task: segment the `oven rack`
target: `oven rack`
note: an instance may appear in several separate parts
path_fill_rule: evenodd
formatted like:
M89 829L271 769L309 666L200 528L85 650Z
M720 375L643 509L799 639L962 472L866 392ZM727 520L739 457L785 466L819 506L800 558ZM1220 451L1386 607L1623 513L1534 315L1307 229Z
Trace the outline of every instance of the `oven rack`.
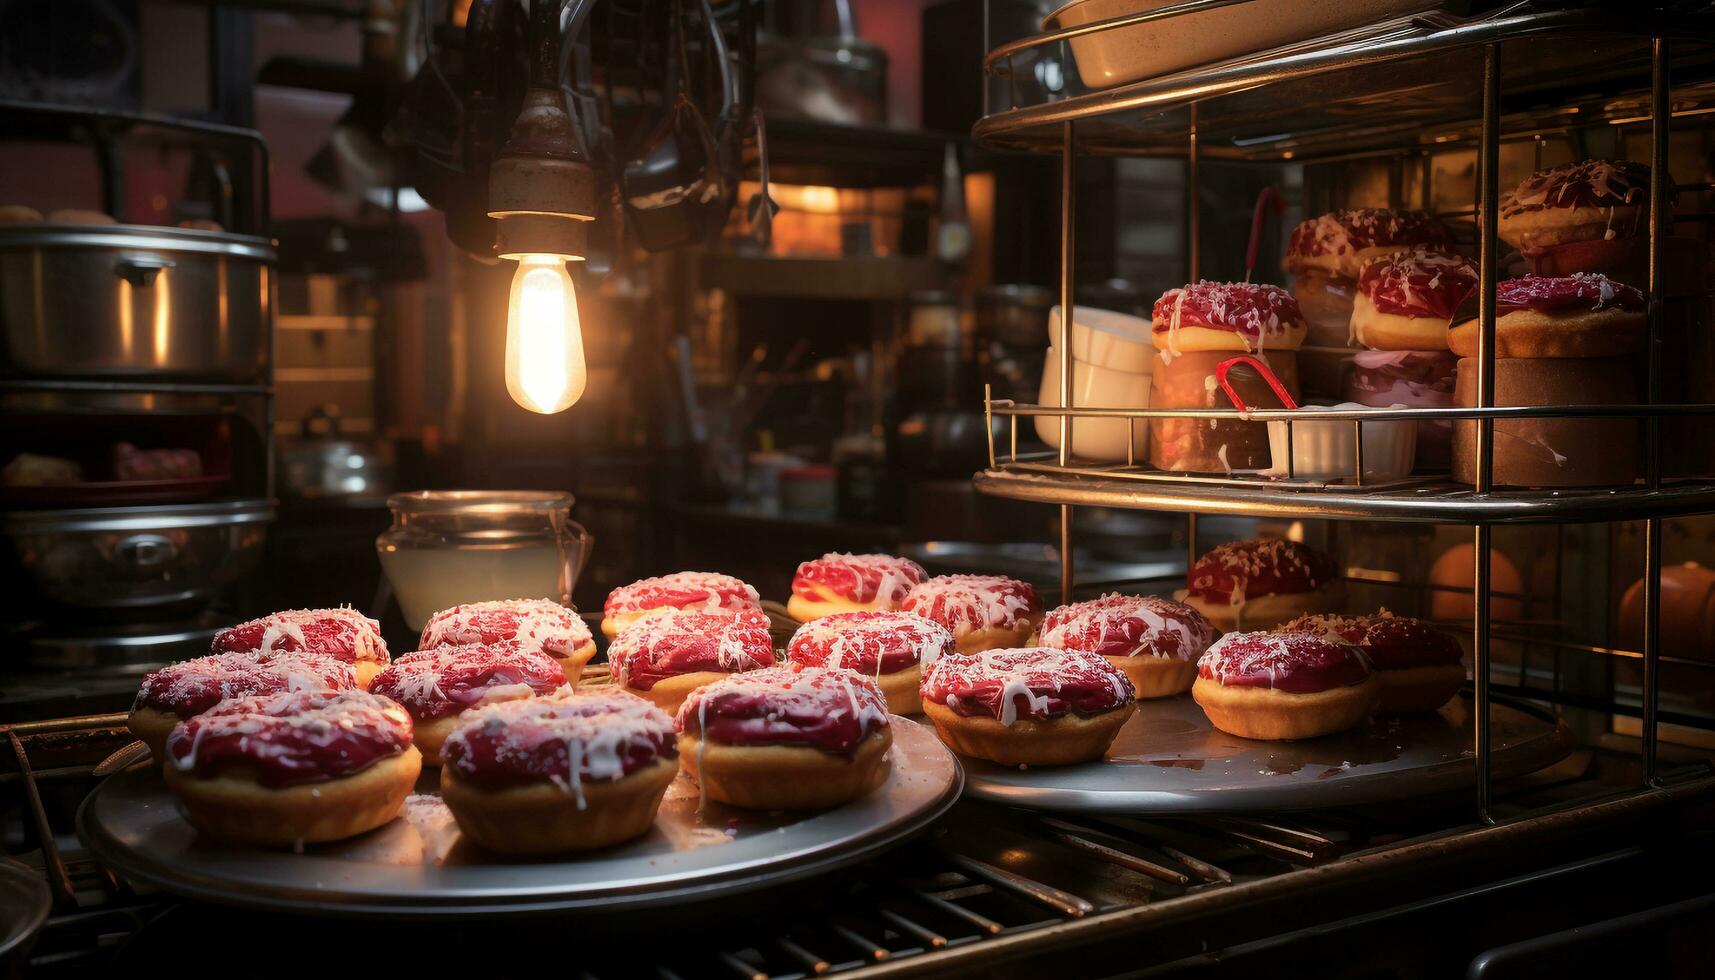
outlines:
M575 943L577 975L588 978L728 976L753 980L789 980L828 975L871 977L918 975L1076 956L1137 965L1138 936L1160 929L1159 958L1205 953L1204 930L1172 930L1176 921L1236 918L1230 943L1271 935L1296 915L1371 912L1384 881L1391 901L1407 899L1403 876L1460 866L1479 881L1510 861L1590 854L1620 826L1662 819L1689 806L1715 813L1715 769L1702 762L1672 769L1659 789L1626 791L1628 751L1582 750L1551 770L1503 783L1495 803L1506 825L1483 828L1456 800L1413 807L1214 818L1070 820L962 801L931 835L847 872L783 890L775 909L727 899L729 916L707 919L701 910L679 909L672 943L623 942L632 927L659 940L659 916L642 923L603 918L604 941ZM0 726L0 811L24 818L6 849L43 873L54 897L53 911L35 949L31 977L94 977L192 941L212 961L255 942L257 925L281 919L175 899L137 887L94 861L71 832L72 804L97 782L100 760L131 741L122 713ZM434 949L439 956L502 948L528 962L533 943L563 955L572 930L467 919L429 924L316 920L319 940L302 954L314 957L350 938L350 953L395 957L400 949ZM280 972L295 975L292 949L282 949ZM1257 914L1257 909L1278 908L1281 918Z

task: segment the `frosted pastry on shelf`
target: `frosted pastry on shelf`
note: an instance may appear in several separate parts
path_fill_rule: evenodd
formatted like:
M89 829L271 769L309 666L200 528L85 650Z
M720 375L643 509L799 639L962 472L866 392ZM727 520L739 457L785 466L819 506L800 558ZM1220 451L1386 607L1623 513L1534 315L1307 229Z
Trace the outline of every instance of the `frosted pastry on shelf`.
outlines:
M366 689L372 679L389 661L389 654L377 622L348 607L341 608L281 611L222 630L214 636L211 647L214 653L239 652L307 652L329 656L353 665L358 686Z
M921 690L925 712L946 744L960 754L1008 765L1064 765L1101 759L1135 709L1135 691L1125 673L1100 654L1040 647L994 650L971 655L957 654L940 659L924 678Z
M1311 633L1251 632L1227 634L1215 642L1198 662L1198 677L1191 694L1216 728L1238 737L1263 740L1288 740L1312 738L1358 727L1370 716L1380 700L1380 683L1366 658L1356 647Z
M1036 641L1042 647L1098 654L1126 674L1138 699L1169 697L1188 691L1196 677L1196 662L1214 638L1214 629L1205 617L1189 605L1159 597L1106 594L1097 599L1057 607L1046 614Z
M953 635L942 625L909 611L842 612L806 623L797 630L788 643L786 657L789 662L804 665L840 669L872 678L885 696L890 713L905 715L922 713L919 689L922 674L940 658L956 650Z
M609 646L608 655L615 678L622 689L641 696L669 712L676 711L687 695L695 689L735 673L766 668L776 663L767 616L759 611L722 612L696 611L644 618L629 625Z
M1188 588L1175 596L1223 631L1268 629L1306 613L1339 611L1346 597L1335 559L1301 543L1278 539L1253 539L1222 544L1204 554L1188 571Z
M902 609L934 621L949 630L959 651L963 653L1023 645L1041 621L1043 613L1039 598L1030 583L998 575L945 575L929 579L913 588L904 601Z
M928 573L914 561L890 555L830 553L799 565L792 583L792 594L787 604L788 613L801 622L839 613L897 610L911 588L928 578Z
M547 854L591 850L639 837L650 830L666 790L680 770L672 718L646 700L620 691L574 692L568 689L545 697L491 705L465 715L446 739L440 790L462 833L483 848L507 854Z
M893 739L885 698L872 681L845 671L791 663L726 678L692 692L676 715L681 764L708 799L750 809L824 809L852 801L878 788L887 779L887 754Z
M1305 632L1356 646L1368 658L1380 681L1379 714L1405 714L1435 711L1458 693L1467 679L1460 646L1450 634L1414 618L1395 616L1385 610L1370 616L1318 615L1300 617L1280 627L1278 632Z
M618 636L625 627L642 618L658 613L674 613L686 611L721 612L761 611L760 597L755 588L737 578L719 573L699 572L678 572L667 575L643 579L613 590L605 600L601 629L610 639Z
M1478 272L1463 256L1440 250L1417 248L1367 261L1359 274L1357 294L1351 318L1352 337L1365 348L1394 351L1436 351L1448 348L1448 331L1456 311L1479 284Z
M440 766L442 745L465 712L490 704L549 694L566 684L559 664L546 654L511 642L438 647L412 652L396 659L373 679L369 690L398 702L411 714L414 724L414 743L422 753L426 764Z
M211 655L171 664L145 677L133 703L127 723L132 734L149 746L156 765L165 762L165 740L177 724L208 710L225 699L299 691L336 691L356 688L356 675L351 665L331 657L301 652L269 653L247 651Z
M421 755L412 743L413 723L404 709L389 699L360 690L294 691L230 699L177 725L166 740L163 776L192 825L217 838L266 846L289 846L348 838L391 822L399 813L421 770Z
M1547 276L1562 276L1580 272L1605 274L1627 281L1642 282L1647 272L1647 249L1650 167L1635 161L1594 159L1538 170L1501 198L1497 235L1527 258L1534 273Z
M448 645L517 643L523 650L543 653L551 657L561 666L567 683L576 685L583 667L595 656L596 648L590 629L576 611L549 599L511 599L464 604L434 613L423 628L419 645L422 650Z

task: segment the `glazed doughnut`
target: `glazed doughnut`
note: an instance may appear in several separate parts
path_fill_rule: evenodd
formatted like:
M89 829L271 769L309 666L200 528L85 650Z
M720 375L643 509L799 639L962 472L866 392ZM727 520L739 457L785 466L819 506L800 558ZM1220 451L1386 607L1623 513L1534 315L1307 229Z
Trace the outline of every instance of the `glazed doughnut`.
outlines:
M677 712L678 747L683 766L707 798L739 807L758 809L822 809L848 803L878 788L887 777L886 754L893 738L885 700L879 688L867 678L846 671L795 664L786 664L723 679L693 691Z
M487 705L549 694L566 683L560 665L548 655L513 642L435 647L403 655L376 676L369 690L398 702L411 714L414 724L414 743L422 753L426 764L440 766L442 745L465 711Z
M632 623L609 645L608 656L617 682L622 688L650 700L665 711L676 711L690 691L730 674L773 666L776 662L767 617L759 611L729 612L697 612L643 618Z
M1292 230L1283 264L1285 270L1297 276L1318 272L1351 280L1356 279L1365 261L1414 246L1444 246L1450 240L1446 228L1426 212L1386 209L1365 208L1333 211L1302 222Z
M175 726L166 743L164 777L194 827L213 836L268 847L343 839L377 828L397 817L421 770L421 754L412 744L412 721L403 707L381 696L355 689L330 692L287 692L228 700Z
M679 572L657 577L643 579L613 590L605 601L601 629L610 639L615 637L628 625L648 615L663 611L735 611L761 609L759 594L752 586L734 577L718 573L696 572Z
M1138 699L1168 697L1187 692L1196 676L1196 662L1215 636L1208 619L1188 605L1159 597L1106 594L1097 599L1058 607L1046 613L1036 642L1043 647L1099 654L1126 674Z
M1307 327L1297 303L1287 291L1274 285L1201 281L1165 291L1152 307L1152 343L1165 361L1184 353L1210 351L1261 352L1268 349L1295 350L1303 343Z
M1500 200L1497 236L1529 258L1567 244L1586 242L1616 242L1642 235L1648 212L1649 166L1633 161L1587 160L1536 171Z
M445 742L440 794L464 835L481 846L505 854L544 854L597 849L648 833L665 792L679 770L672 718L644 699L619 691L576 692L566 688L553 695L491 705L463 715Z
M1497 283L1496 306L1496 358L1596 358L1638 353L1647 341L1646 301L1640 290L1595 273L1579 273L1569 276L1551 278L1528 276ZM1451 328L1448 346L1462 357L1478 356L1480 320L1472 319Z
M889 712L902 715L919 714L923 711L919 693L922 672L933 666L937 659L956 650L953 636L944 626L915 613L903 611L837 613L803 624L788 642L786 657L789 662L810 666L843 669L872 678L886 698Z
M1039 647L951 655L938 661L924 678L921 691L925 712L946 744L958 753L1007 765L1064 765L1101 759L1135 708L1135 691L1125 673L1100 654Z
M986 575L946 575L928 579L913 588L901 606L904 611L915 613L938 623L950 631L960 652L971 653L995 648L1021 646L1028 638L1042 619L1042 607L1033 587L1026 582L1002 576Z
M1380 681L1379 714L1403 714L1435 711L1460 691L1466 678L1461 651L1457 641L1447 633L1417 619L1395 616L1384 609L1372 616L1318 615L1301 617L1281 626L1279 632L1307 632L1356 646L1367 656Z
M1419 248L1374 259L1364 265L1357 282L1358 291L1351 320L1352 338L1371 349L1399 351L1431 351L1447 349L1447 331L1455 312L1479 283L1476 271L1464 257L1446 252Z
M1305 545L1281 539L1253 539L1222 544L1203 555L1188 573L1188 588L1174 596L1199 612L1222 631L1267 629L1305 613L1335 611L1344 600L1344 589L1335 559Z
M1217 729L1239 737L1266 740L1310 739L1362 725L1377 706L1381 685L1364 655L1356 647L1311 633L1253 632L1227 634L1215 642L1198 661L1198 677L1191 694Z
M179 722L208 710L224 699L293 691L349 690L357 686L352 666L328 656L306 653L261 653L252 651L210 655L173 664L145 676L129 714L128 726L133 735L148 745L156 765L165 761L164 745L169 734Z
M303 651L330 656L354 666L358 686L364 689L389 660L388 650L381 635L379 623L348 607L325 609L281 611L222 630L214 635L211 652L286 652Z
M830 553L800 564L795 574L787 607L789 614L802 623L836 613L897 609L910 589L928 578L927 572L918 564L908 559L882 554L861 555Z
M566 682L576 687L583 668L597 652L590 629L576 611L548 599L514 599L463 604L435 613L423 627L419 647L424 650L440 646L516 642L525 650L541 652L553 658L562 667Z

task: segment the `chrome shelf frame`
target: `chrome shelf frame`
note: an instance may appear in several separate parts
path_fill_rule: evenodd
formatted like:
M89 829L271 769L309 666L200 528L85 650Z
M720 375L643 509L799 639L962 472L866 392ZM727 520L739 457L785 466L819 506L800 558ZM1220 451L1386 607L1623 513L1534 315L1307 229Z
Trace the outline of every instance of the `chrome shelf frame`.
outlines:
M1072 403L1073 359L1061 359L1060 407L987 400L991 468L973 477L978 492L1060 506L1061 596L1074 596L1073 507L1117 506L1186 512L1188 562L1198 559L1197 520L1199 513L1467 524L1473 527L1473 630L1477 815L1493 824L1490 561L1494 523L1567 523L1642 520L1645 525L1641 730L1645 790L1662 786L1658 764L1662 522L1665 517L1715 512L1715 479L1664 480L1661 461L1661 418L1715 416L1715 405L1660 404L1663 244L1670 218L1669 131L1674 114L1670 65L1674 40L1715 43L1715 16L1628 10L1621 16L1602 10L1536 11L1521 3L1481 20L1450 24L1430 18L1384 35L1355 32L1239 60L986 116L973 127L976 140L994 147L1058 153L1061 158L1060 308L1074 309L1076 204L1074 172L1080 152L1144 155L1160 152L1163 133L1176 133L1175 155L1187 160L1189 279L1200 279L1200 159L1209 151L1201 119L1223 97L1267 91L1272 86L1440 52L1474 52L1481 57L1481 118L1476 129L1478 288L1477 407L1468 409L1318 412L1313 417L1360 426L1363 421L1461 419L1476 421L1477 471L1474 487L1439 481L1362 486L1288 480L1171 475L1138 468L1135 444L1128 445L1127 466L1074 466L1072 435L1076 418L1236 418L1289 421L1312 418L1305 412L1153 409L1077 409ZM1648 44L1649 87L1645 114L1613 122L1648 122L1650 141L1647 382L1638 406L1495 407L1498 164L1505 128L1517 133L1519 117L1502 113L1502 45L1527 39L1534 43L1591 33ZM1614 489L1500 490L1493 485L1495 419L1618 416L1644 419L1644 476L1641 485ZM984 63L989 74L1009 75L1012 58L1078 37L1251 0L1193 0L1164 8L1038 36L994 49ZM1020 459L1017 453L1018 416L1057 417L1060 443L1052 462ZM1011 417L1010 459L1001 464L994 449L993 415ZM1259 142L1259 150L1215 155L1291 161L1295 151ZM1420 119L1393 131L1393 140L1418 148L1412 135L1428 124ZM1070 317L1062 317L1056 341L1060 350L1070 350ZM1325 149L1339 148L1339 129L1318 135ZM1387 152L1385 145L1359 143L1353 156ZM1354 473L1362 475L1362 438L1357 438ZM1119 120L1091 137L1079 129ZM1682 81L1682 90L1708 82Z

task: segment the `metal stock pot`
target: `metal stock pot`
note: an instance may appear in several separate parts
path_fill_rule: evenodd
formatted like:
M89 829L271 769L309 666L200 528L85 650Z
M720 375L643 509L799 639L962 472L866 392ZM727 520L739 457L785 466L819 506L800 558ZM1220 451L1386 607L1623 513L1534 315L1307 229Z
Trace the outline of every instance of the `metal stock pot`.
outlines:
M250 382L264 380L271 341L269 326L274 284L269 270L277 255L269 239L215 232L151 226L26 224L0 227L0 374L107 377L145 376Z

